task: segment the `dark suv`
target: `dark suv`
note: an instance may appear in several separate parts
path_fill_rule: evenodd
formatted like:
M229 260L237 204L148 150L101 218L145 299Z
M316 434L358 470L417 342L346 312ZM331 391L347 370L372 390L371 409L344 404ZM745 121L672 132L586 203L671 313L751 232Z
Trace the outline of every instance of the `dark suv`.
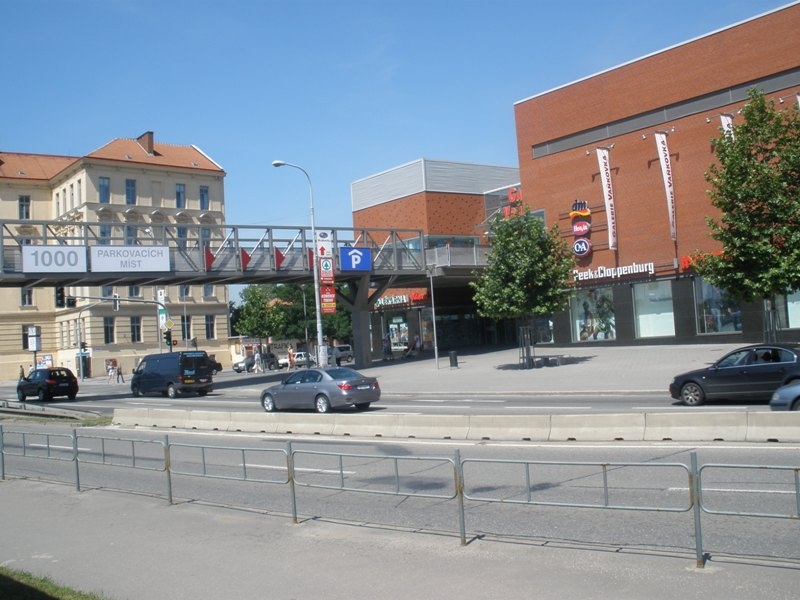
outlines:
M45 401L57 396L65 396L70 400L75 400L79 388L77 379L70 369L61 367L35 369L26 377L18 381L17 388L17 396L20 402L24 401L28 396L36 396L39 401Z

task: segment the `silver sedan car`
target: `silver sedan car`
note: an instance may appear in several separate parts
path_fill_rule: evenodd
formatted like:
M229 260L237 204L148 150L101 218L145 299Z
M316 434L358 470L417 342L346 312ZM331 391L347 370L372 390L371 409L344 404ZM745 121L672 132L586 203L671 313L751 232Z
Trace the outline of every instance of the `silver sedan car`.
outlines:
M773 394L771 398L770 405L771 410L776 411L800 411L800 381L796 380L778 388Z
M352 369L344 367L333 367L329 368L314 368L297 371L278 384L267 388L261 393L261 403L267 413L282 409L314 409L318 412L325 413L335 408L354 406L357 410L366 410L370 404L379 400L381 392L377 379L373 377L367 377Z

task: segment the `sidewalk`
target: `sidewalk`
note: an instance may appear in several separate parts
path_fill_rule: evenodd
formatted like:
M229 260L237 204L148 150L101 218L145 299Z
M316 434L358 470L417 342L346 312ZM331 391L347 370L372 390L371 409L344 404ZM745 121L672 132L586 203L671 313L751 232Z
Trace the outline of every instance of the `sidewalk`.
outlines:
M770 565L746 558L710 560L703 569L696 569L694 555L665 551L550 542L534 539L479 539L461 547L457 535L404 531L386 527L338 523L315 518L296 525L287 517L188 503L170 506L162 499L100 490L77 492L68 486L21 480L0 481L1 564L9 568L28 571L87 592L95 592L113 600L168 598L172 600L319 600L410 600L525 598L601 600L671 600L675 598L768 598L782 600L796 599L797 565Z

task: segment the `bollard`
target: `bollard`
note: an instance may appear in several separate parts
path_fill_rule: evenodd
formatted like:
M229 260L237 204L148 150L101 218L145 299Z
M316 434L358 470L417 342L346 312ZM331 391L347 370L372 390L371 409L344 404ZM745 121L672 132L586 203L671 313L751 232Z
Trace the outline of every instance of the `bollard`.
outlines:
M458 361L457 352L455 351L450 351L449 353L450 367L453 368L458 368Z

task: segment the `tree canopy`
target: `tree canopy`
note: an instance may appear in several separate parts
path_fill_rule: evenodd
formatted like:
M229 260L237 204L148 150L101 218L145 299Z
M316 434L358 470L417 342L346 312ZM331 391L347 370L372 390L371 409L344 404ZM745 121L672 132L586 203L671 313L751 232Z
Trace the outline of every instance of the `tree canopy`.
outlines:
M741 300L770 299L774 302L775 296L800 287L800 120L796 101L786 110L776 110L774 101L766 99L762 91L752 89L741 113L743 120L729 131L721 130L720 136L711 142L719 164L711 165L706 175L712 205L720 210L720 218L706 218L713 239L722 243L721 253L699 252L694 270L709 282Z
M548 231L540 218L527 211L520 215L512 215L507 219L497 219L491 226L492 242L485 270L470 284L475 291L474 298L480 315L493 318L515 318L533 314L548 315L565 307L569 296L568 279L574 266L574 260L565 241L559 236L557 224Z

